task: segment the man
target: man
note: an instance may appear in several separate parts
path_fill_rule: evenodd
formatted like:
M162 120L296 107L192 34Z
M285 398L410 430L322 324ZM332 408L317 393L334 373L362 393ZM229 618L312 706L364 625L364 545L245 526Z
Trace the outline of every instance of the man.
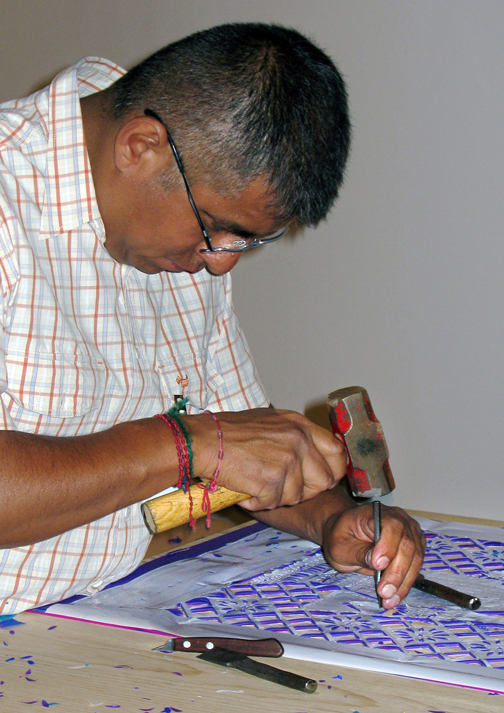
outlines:
M232 310L229 273L244 250L280 238L289 222L314 226L326 215L339 190L349 144L349 124L344 83L329 57L296 32L273 26L240 24L213 28L166 47L126 74L107 60L87 58L59 75L48 87L27 98L0 106L0 375L1 407L0 614L11 614L78 593L92 593L136 568L150 540L137 503L178 482L182 465L181 444L157 415L170 409L179 394L188 399L188 415L178 417L193 455L192 474L209 481L218 464L218 430L225 443L218 484L252 495L243 505L265 522L320 542L330 563L340 571L384 569L379 592L390 609L406 595L422 563L424 544L418 525L400 510L384 508L382 538L374 549L371 508L356 506L337 485L347 469L343 444L298 414L270 409ZM218 413L218 428L209 410Z

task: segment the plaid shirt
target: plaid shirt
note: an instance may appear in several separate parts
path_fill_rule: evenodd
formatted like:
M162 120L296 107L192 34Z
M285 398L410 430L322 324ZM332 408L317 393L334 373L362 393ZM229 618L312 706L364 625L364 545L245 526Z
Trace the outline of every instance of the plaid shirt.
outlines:
M25 99L4 103L0 108L0 428L54 436L72 436L104 430L120 422L150 417L171 407L174 393L181 393L180 379L188 377L184 395L189 397L189 414L204 410L242 410L268 404L232 308L230 274L218 278L203 271L195 275L185 273L148 275L114 261L104 247L105 230L97 205L83 131L79 98L105 88L124 72L103 58L85 58L56 77L48 87ZM138 504L44 542L0 551L0 614L9 614L80 593L92 593L133 570L144 555L149 539Z

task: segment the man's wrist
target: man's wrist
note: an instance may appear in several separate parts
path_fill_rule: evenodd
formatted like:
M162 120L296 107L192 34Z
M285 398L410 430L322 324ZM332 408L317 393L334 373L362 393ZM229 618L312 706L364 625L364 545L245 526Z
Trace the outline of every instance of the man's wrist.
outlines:
M313 536L313 541L322 546L327 533L332 532L338 520L344 512L358 507L358 505L339 484L317 497L321 498L320 509L320 516L316 518L311 519L308 525L314 529Z
M215 423L210 413L196 414L198 415L184 416L180 417L190 435L192 441L193 457L193 470L194 476L203 480L211 480L214 474L218 463L219 445L218 434Z

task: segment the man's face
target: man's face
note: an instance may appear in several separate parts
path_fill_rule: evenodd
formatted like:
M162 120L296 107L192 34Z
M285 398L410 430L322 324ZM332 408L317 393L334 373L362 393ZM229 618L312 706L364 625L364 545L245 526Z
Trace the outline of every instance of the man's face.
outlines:
M169 192L159 185L140 185L134 180L130 185L124 186L120 208L112 212L103 211L106 233L105 247L117 262L130 265L147 274L154 274L162 271L195 273L206 267L212 274L222 275L232 269L240 257L240 253L206 253L207 247L199 225L189 202L185 188ZM270 234L279 227L268 208L270 197L264 180L259 179L252 181L236 198L226 198L204 185L196 185L191 189L204 224L212 239L212 244L215 248L228 246L238 238L259 238Z

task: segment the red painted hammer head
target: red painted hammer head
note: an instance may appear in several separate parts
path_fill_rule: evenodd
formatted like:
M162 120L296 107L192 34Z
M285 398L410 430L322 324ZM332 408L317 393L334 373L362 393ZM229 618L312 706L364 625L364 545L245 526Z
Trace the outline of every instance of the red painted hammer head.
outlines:
M327 402L333 433L343 438L348 454L348 478L353 495L360 497L380 497L390 492L395 486L388 460L389 454L382 428L373 411L367 391L363 387L353 386L332 392L327 398Z

